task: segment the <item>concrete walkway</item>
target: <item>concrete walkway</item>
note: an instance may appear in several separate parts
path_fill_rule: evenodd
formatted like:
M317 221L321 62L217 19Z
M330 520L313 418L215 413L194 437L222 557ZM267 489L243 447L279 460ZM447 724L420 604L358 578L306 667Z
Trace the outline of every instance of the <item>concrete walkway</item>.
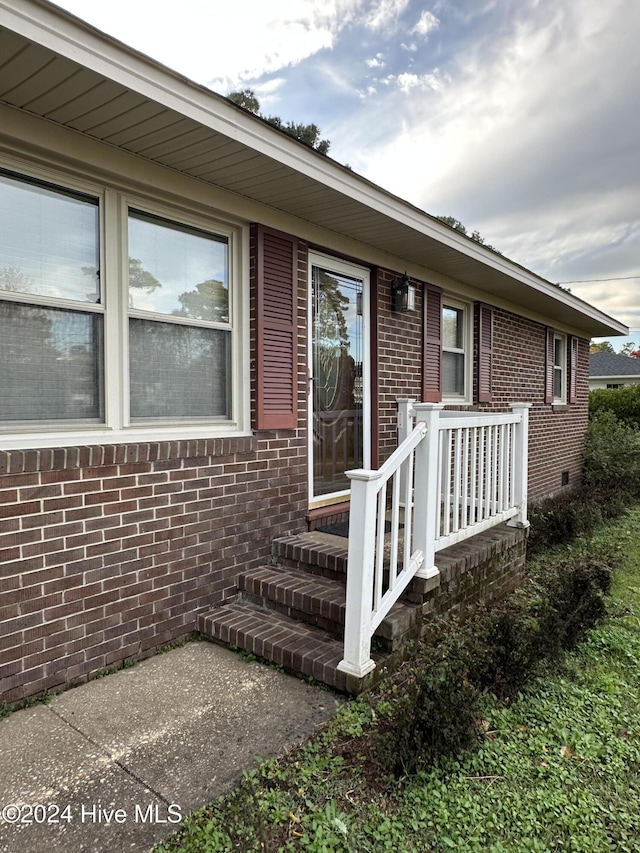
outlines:
M180 817L220 796L240 778L243 770L255 766L255 758L280 754L335 713L337 696L255 662L247 663L234 653L215 645L201 642L189 644L55 697L51 703L21 710L0 721L0 815L0 853L113 853L145 851L179 827Z

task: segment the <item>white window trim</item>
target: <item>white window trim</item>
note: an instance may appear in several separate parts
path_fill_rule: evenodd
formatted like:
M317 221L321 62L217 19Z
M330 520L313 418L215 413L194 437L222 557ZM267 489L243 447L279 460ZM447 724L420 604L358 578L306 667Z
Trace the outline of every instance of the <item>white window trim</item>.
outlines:
M563 334L554 332L553 363L553 403L556 405L563 405L567 403L567 360L568 356L567 345L567 336ZM556 371L560 371L561 379L561 396L556 396L555 392L556 382ZM561 343L561 351L560 364L557 366L555 356L557 340Z
M453 405L470 405L474 402L472 398L473 376L473 314L471 304L454 298L450 298L443 293L442 302L442 310L449 307L463 311L463 320L464 326L463 335L464 349L444 347L444 330L442 340L442 353L447 352L464 353L464 391L463 395L445 394L443 387L442 402Z
M101 305L85 305L40 296L29 298L28 294L2 294L2 300L47 305L104 314L104 424L72 422L0 424L0 450L11 450L103 444L119 444L250 435L249 324L249 224L234 224L192 211L187 199L179 206L163 200L161 189L155 201L88 179L80 179L56 168L40 167L11 157L0 159L0 166L26 178L46 181L61 188L95 197L99 203L101 283ZM232 412L229 420L129 424L128 303L127 215L130 207L225 237L229 240L230 323L232 333L231 362Z

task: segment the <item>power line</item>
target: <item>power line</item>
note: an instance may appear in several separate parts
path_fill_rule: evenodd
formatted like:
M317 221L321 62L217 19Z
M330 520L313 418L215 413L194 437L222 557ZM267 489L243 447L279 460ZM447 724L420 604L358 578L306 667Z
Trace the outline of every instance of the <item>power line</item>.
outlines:
M636 275L632 276L620 276L613 278L592 279L574 280L570 280L566 281L556 282L556 284L583 283L594 282L607 282L612 281L623 280L640 279L640 275Z

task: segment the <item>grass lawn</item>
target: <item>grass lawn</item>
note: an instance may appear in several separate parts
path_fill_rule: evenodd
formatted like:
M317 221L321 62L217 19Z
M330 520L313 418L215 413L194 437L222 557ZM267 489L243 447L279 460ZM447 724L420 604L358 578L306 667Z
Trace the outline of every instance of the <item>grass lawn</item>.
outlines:
M374 760L373 735L393 704L389 686L368 697L348 703L326 728L285 758L263 764L232 793L187 819L180 835L157 848L157 853L213 853L217 851L252 851L305 850L317 853L382 851L428 853L486 851L512 853L519 851L578 851L582 853L640 851L640 510L639 506L594 536L594 543L609 542L624 554L624 566L616 572L608 617L560 664L551 664L507 707L490 696L483 697L483 740L478 749L437 763L431 770L399 781L383 776Z

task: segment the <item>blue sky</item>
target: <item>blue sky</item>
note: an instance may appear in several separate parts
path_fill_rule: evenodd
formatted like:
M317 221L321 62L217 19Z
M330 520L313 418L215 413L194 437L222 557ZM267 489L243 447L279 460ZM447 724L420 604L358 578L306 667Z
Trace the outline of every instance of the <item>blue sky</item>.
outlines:
M238 0L222 5L200 0L111 0L106 4L83 0L57 0L59 5L122 41L222 94L244 87L254 88L264 111L293 121L315 122L331 143L330 156L430 213L455 216L512 259L555 282L568 282L573 292L639 331L629 339L640 342L640 44L640 3L636 0L399 0ZM606 279L579 283L575 279ZM624 339L613 340L617 350Z

